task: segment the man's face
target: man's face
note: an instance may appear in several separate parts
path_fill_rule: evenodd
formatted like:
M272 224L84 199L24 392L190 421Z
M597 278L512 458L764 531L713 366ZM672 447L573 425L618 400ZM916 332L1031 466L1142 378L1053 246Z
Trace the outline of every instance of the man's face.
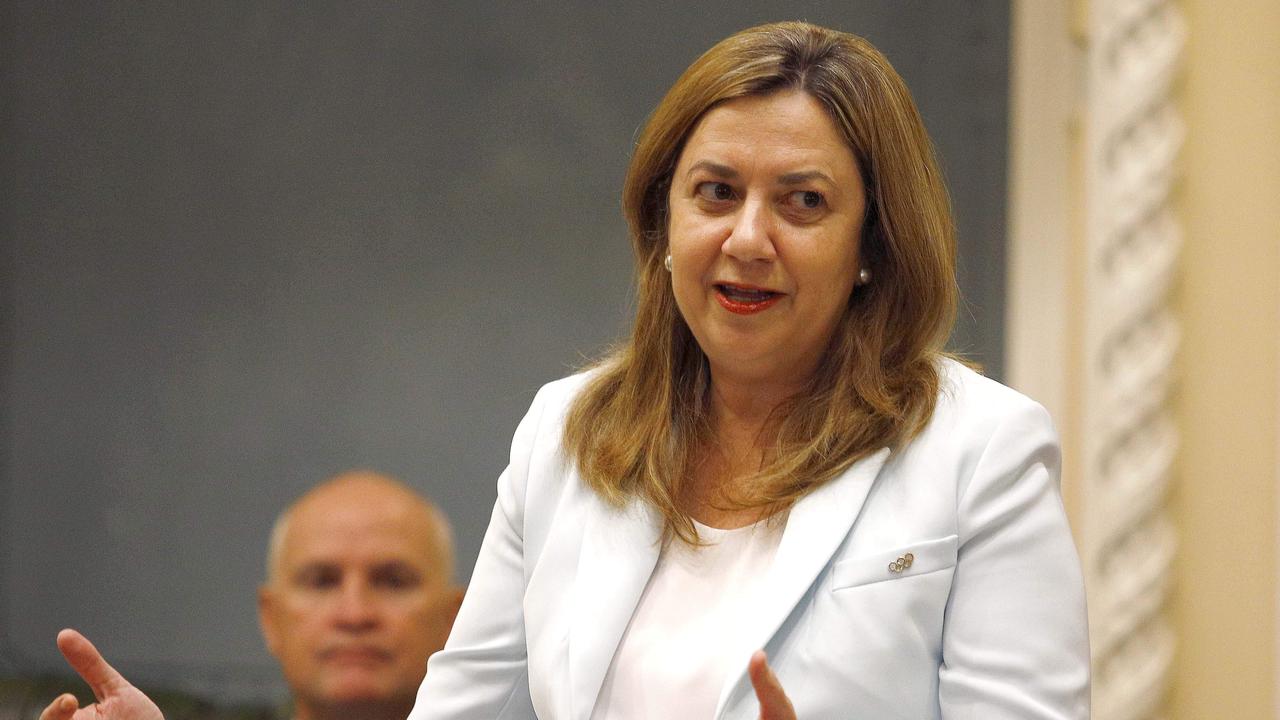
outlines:
M452 588L439 558L430 518L421 507L378 486L342 489L305 500L291 512L272 578L260 593L260 615L268 646L279 661L302 716L311 715L303 708L411 704L424 674L428 655L444 646L456 608L457 591Z

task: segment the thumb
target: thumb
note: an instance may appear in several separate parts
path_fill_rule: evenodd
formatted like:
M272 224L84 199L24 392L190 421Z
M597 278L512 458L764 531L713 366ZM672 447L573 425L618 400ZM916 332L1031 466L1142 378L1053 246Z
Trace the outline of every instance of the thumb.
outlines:
M108 697L132 686L120 674L106 662L93 644L76 630L64 629L57 635L57 646L72 667L87 683L99 702L104 702Z
M777 677L768 664L764 650L758 650L751 656L748 667L748 673L760 705L760 720L795 720L796 716L792 705Z

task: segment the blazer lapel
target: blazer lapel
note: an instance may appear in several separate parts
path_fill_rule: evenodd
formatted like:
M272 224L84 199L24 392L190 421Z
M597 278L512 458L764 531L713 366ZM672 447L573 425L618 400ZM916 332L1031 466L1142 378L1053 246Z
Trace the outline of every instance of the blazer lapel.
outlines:
M620 509L608 505L592 494L593 507L586 520L578 567L570 601L573 613L569 638L569 675L572 719L583 720L589 718L614 654L658 559L662 527L655 512L642 502L635 501Z
M855 463L839 476L806 496L792 508L769 574L768 590L758 599L752 625L744 629L741 650L742 668L727 678L720 695L715 716L719 718L735 686L747 681L746 666L750 653L765 646L828 564L850 530L861 509L869 491L890 453L888 447Z

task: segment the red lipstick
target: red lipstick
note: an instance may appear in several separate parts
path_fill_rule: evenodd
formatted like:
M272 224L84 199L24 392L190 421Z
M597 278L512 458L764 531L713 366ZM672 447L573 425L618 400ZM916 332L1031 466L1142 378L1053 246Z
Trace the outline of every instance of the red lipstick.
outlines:
M727 283L715 284L717 300L725 309L736 314L752 314L764 311L781 299L783 294L749 286Z

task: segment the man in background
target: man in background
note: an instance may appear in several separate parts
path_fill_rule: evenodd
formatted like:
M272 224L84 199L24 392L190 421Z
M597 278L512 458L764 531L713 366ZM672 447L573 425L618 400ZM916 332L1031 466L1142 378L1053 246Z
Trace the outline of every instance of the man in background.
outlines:
M398 481L364 470L337 476L306 493L278 517L269 540L266 583L258 590L259 619L268 648L279 661L293 698L295 720L403 720L410 712L430 654L443 647L464 594L454 583L451 533L446 519L434 505ZM114 720L164 720L159 708L108 664L94 646L76 630L63 629L56 642L69 663L88 684L99 702L82 709L76 696L63 692L42 711L40 720L73 720L76 716Z
M464 591L454 584L451 534L446 519L434 505L398 481L371 472L357 471L337 476L306 493L278 517L269 542L266 583L260 588L258 599L260 623L267 646L280 663L294 701L295 720L404 720L412 707L429 655L444 646Z

